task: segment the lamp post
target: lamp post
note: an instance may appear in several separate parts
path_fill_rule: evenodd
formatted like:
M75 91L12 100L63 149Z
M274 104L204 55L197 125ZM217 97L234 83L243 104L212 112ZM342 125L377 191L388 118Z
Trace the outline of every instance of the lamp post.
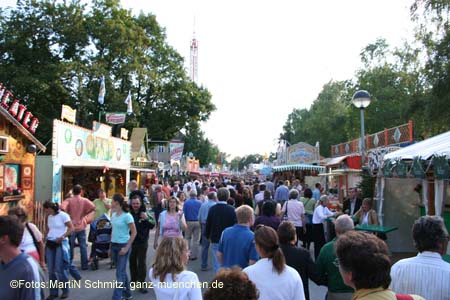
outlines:
M365 143L364 122L364 109L369 106L369 105L371 101L371 97L370 95L367 91L363 90L359 90L354 93L354 94L352 98L352 102L354 106L360 109L361 127L361 156L362 164L361 166L362 168L365 162Z

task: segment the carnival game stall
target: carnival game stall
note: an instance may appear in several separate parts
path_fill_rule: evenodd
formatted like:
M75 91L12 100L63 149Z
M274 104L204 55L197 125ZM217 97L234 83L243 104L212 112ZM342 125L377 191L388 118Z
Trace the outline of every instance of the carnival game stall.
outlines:
M96 122L93 125L93 130L84 128L57 120L54 120L53 127L53 149L52 153L53 169L52 192L52 201L60 203L75 184L81 184L84 189L84 196L92 199L97 197L96 193L99 188L104 189L109 198L115 193L126 194L126 184L130 179L130 161L131 143L125 140L113 137L111 134L111 126Z
M34 178L36 151L45 151L46 147L34 137L39 121L18 99L13 98L13 94L0 83L0 98L1 102L0 109L0 215L6 215L9 208L18 205L24 206L26 209L30 218L33 218L34 207L35 205L34 196L35 182Z

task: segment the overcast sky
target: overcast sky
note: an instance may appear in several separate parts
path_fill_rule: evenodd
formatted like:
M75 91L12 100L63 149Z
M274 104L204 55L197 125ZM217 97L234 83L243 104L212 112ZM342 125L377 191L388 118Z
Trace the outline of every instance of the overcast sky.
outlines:
M262 154L276 151L278 137L289 113L295 108L309 108L324 85L331 80L351 79L361 65L359 55L363 47L381 37L385 37L390 45L401 45L403 40L412 36L412 24L409 17L409 10L412 0L316 0L312 1L290 0L230 0L226 1L196 0L122 0L122 5L137 14L141 11L155 14L160 25L166 29L167 40L185 59L185 68L189 72L189 47L195 28L195 35L199 42L199 58L198 67L199 83L207 88L212 94L212 100L217 109L202 127L208 137L231 157L257 153ZM16 0L0 0L1 5L14 4Z

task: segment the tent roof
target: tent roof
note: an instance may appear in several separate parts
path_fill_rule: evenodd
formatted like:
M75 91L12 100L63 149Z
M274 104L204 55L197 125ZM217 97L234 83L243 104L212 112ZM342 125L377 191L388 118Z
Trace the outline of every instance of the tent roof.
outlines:
M272 171L275 172L283 171L298 170L308 170L325 171L325 167L313 165L301 164L296 164L294 165L288 165L276 166L272 168Z
M330 160L326 163L326 166L332 166L340 164L341 162L345 160L348 156L347 155L343 156L335 157Z
M414 157L418 157L423 160L427 160L434 156L441 156L445 155L450 160L450 131L449 131L414 144L393 152L389 153L384 156L384 160L391 159L413 159Z

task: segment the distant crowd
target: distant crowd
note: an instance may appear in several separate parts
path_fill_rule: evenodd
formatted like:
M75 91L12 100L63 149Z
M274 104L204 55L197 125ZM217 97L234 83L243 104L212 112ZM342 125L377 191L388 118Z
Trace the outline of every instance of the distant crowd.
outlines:
M328 287L326 300L416 299L441 300L450 299L450 265L441 258L447 251L449 236L442 218L434 216L421 217L412 225L412 236L418 252L417 256L401 260L392 266L389 251L383 236L355 230L355 224L378 224L378 219L370 198L361 199L357 189L352 189L348 198L342 203L335 203L333 196L328 196L318 182L312 190L300 180L272 182L269 177L266 182L224 181L212 181L190 180L186 182L162 182L154 185L148 195L138 188L136 181L130 181L128 200L122 194L114 194L110 200L102 189L98 191L98 199L92 202L82 196L82 187L75 184L70 195L59 205L50 201L43 204L48 215L47 228L43 234L27 218L26 211L20 207L11 208L7 217L0 217L0 294L7 299L44 299L44 289L38 286L33 288L11 287L11 280L38 281L50 279L68 283L70 275L76 280L81 280L81 274L72 261L76 244L80 247L81 269L96 268L98 258L110 256L117 280L124 285L114 289L112 299L132 299L131 283L139 287L138 292L147 293L146 277L152 282L157 299L310 299L309 280ZM213 269L215 276L211 282L220 282L202 292L197 274L187 269L188 261L201 259L201 272ZM46 300L69 298L69 285L60 288L52 287ZM150 232L153 227L156 253L152 259L151 268L147 268L147 255ZM92 242L91 253L87 253L86 228L90 225L88 240Z

